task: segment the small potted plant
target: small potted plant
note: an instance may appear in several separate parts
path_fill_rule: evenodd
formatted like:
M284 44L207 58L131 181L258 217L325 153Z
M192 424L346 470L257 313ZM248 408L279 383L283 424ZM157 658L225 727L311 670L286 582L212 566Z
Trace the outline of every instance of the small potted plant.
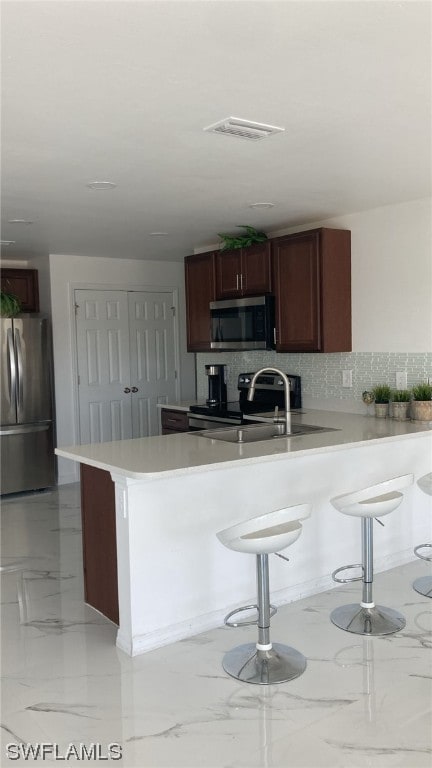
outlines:
M413 420L428 422L432 421L432 384L426 383L421 383L412 387L412 391L411 416Z
M408 420L409 416L409 408L411 397L411 390L393 390L391 395L392 407L392 415L394 419L399 420Z
M389 404L391 397L391 390L390 386L384 384L382 385L377 385L373 387L372 392L374 397L375 409L375 416L378 418L386 418L388 415Z
M18 298L14 294L2 291L0 291L0 317L10 318L15 317L21 310L21 304Z

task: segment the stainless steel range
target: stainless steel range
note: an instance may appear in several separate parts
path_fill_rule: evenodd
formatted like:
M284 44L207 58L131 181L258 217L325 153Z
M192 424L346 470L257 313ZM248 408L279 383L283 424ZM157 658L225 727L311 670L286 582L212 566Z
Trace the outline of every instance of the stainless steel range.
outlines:
M200 430L248 423L248 415L261 413L274 410L275 406L284 409L284 385L281 377L276 374L268 373L259 376L257 381L255 395L252 403L246 399L253 373L239 374L238 380L239 400L219 403L210 406L206 403L191 406L189 414L189 430ZM287 374L290 384L290 394L291 410L297 410L302 407L301 386L301 376Z

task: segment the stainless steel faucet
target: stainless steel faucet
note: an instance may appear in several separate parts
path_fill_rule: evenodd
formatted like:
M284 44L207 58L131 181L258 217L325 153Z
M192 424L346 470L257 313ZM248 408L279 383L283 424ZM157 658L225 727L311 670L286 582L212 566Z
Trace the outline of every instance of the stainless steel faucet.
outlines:
M247 396L248 401L253 401L255 393L255 387L258 376L264 373L275 373L279 375L283 381L284 387L285 411L285 435L291 435L291 422L290 399L290 383L288 377L279 369L271 367L265 367L256 372L252 377L249 390Z

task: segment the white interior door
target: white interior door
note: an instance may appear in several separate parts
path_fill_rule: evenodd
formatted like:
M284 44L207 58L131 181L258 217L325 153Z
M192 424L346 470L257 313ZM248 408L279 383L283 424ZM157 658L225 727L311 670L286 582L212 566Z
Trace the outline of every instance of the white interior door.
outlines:
M176 400L177 390L173 297L171 292L146 292L129 292L129 316L132 404L132 437L141 437L159 434L157 404Z
M132 437L132 419L131 412L129 326L127 292L121 291L76 290L75 297L77 344L80 442L82 444L103 442Z
M79 381L78 391L80 438L81 444L155 435L159 434L157 403L165 403L177 398L176 345L173 293L169 292L100 291L83 289L75 291L77 354Z

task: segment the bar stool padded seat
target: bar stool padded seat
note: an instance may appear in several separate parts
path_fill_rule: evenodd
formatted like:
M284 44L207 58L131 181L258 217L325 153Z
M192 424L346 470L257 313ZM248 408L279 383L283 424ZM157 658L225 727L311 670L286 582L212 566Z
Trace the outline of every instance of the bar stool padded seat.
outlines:
M217 537L224 546L235 551L253 554L269 554L279 552L294 543L300 536L302 529L300 521L311 514L307 504L275 511L232 526L218 533ZM292 518L295 513L295 519Z
M331 502L336 509L344 514L353 516L374 518L383 516L388 514L395 510L401 503L403 499L403 494L399 492L413 483L413 475L404 475L406 476L397 477L369 487L333 498Z

